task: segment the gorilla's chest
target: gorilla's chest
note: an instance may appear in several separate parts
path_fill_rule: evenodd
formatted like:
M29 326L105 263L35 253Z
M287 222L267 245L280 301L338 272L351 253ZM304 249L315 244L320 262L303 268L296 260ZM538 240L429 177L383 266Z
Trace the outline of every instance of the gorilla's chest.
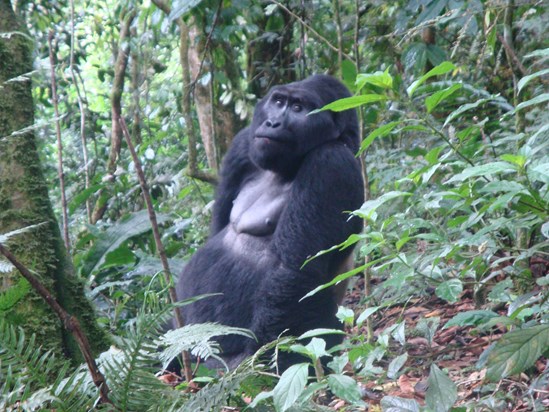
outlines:
M268 236L274 233L281 214L288 200L291 183L286 182L282 182L278 176L271 172L264 172L256 178L245 184L235 200L230 215L230 221L234 231L238 234L242 233L258 237Z

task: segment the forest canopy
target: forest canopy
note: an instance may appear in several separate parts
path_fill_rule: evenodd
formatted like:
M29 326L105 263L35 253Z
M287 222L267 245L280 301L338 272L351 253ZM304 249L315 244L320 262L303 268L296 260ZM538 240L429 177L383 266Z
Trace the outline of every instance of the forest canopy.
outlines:
M0 0L0 410L166 410L387 411L547 410L549 406L549 67L549 12L544 1L494 0L301 1L289 0L148 0L144 1ZM184 266L208 238L215 192L223 160L235 135L251 122L256 103L274 86L302 80L313 74L328 74L340 80L353 94L316 111L357 110L361 139L356 156L361 162L365 201L359 209L347 212L364 219L364 230L302 262L308 265L331 251L355 246L353 269L310 291L308 297L349 279L345 298L336 315L344 327L344 342L332 348L326 345L328 330L312 330L300 336L283 335L232 370L215 373L194 360L220 355L216 338L231 334L253 339L249 331L216 324L184 325L165 331L176 306L173 287ZM264 359L280 351L301 355L303 361L280 373ZM160 371L183 352L184 379Z

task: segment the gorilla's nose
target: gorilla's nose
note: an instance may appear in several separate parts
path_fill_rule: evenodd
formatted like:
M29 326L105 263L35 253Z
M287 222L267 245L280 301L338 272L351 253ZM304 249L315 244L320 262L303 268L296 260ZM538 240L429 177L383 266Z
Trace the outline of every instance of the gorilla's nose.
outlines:
M277 120L275 120L267 119L265 125L272 128L276 128L280 126L281 122Z

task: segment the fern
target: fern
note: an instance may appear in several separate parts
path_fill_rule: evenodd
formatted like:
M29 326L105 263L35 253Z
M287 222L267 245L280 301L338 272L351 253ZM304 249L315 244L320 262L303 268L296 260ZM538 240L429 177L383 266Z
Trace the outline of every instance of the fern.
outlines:
M97 397L97 391L87 372L82 367L68 377L70 365L68 361L59 361L49 352L43 353L36 344L34 334L27 341L24 331L8 324L5 320L0 319L0 410L36 410L46 406L57 411L73 411L90 409Z
M22 329L17 329L12 325L8 324L4 319L0 319L0 380L3 381L3 377L8 375L8 368L17 371L17 378L26 384L41 387L45 387L53 374L58 368L59 364L50 352L42 353L41 348L36 346L34 334L27 340Z
M174 390L161 382L154 374L158 369L158 358L157 347L153 340L161 334L160 327L166 322L166 310L161 313L150 315L140 314L133 325L129 327L126 338L120 341L120 348L112 348L107 352L101 355L99 359L99 366L105 375L111 391L109 395L116 407L122 411L136 411L147 410L155 406L161 397L170 397L170 393Z
M220 347L213 339L220 336L232 334L236 334L255 339L254 333L246 329L232 327L211 323L206 323L202 324L197 324L187 325L181 328L174 330L170 330L158 339L158 345L165 348L159 356L165 367L176 357L184 351L189 351L195 356L204 359L211 357L215 358L224 363L222 359L217 355L220 353Z

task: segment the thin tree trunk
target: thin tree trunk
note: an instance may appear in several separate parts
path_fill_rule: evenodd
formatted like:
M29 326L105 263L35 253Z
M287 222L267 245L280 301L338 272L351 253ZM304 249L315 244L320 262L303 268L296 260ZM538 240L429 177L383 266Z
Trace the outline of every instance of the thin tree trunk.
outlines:
M70 62L69 63L69 67L73 84L76 90L80 116L80 135L82 147L82 154L84 166L85 184L85 189L90 188L90 167L87 146L87 141L85 128L86 122L86 111L83 97L80 90L80 86L78 80L75 70L74 54L75 44L75 21L74 0L70 0L71 24ZM86 209L86 214L88 222L91 222L91 203L89 198L85 201Z
M57 86L55 74L55 61L53 47L52 43L55 31L51 30L48 37L49 55L51 70L51 84L52 98L55 116L56 116L55 123L57 147L58 173L58 177L60 186L61 198L62 223L63 231L63 238L66 250L70 254L70 240L68 226L68 217L64 170L63 157L63 149L58 102Z
M114 66L114 76L110 101L111 105L111 135L109 155L106 167L106 173L110 178L113 182L121 147L123 136L119 123L115 120L121 116L121 103L127 66L129 55L129 46L130 28L137 12L133 9L122 19L118 44L118 51ZM103 217L107 207L107 202L109 195L103 190L99 195L92 214L91 224L94 224Z
M183 82L182 83L182 113L185 123L188 141L188 161L187 176L214 184L218 182L216 175L205 172L198 167L197 150L197 135L192 116L192 98L191 94L192 90L191 86L192 82L189 59L189 28L181 16L176 21L180 31L180 43L179 48ZM166 14L170 14L171 8L169 4L162 0L153 0L153 3Z

